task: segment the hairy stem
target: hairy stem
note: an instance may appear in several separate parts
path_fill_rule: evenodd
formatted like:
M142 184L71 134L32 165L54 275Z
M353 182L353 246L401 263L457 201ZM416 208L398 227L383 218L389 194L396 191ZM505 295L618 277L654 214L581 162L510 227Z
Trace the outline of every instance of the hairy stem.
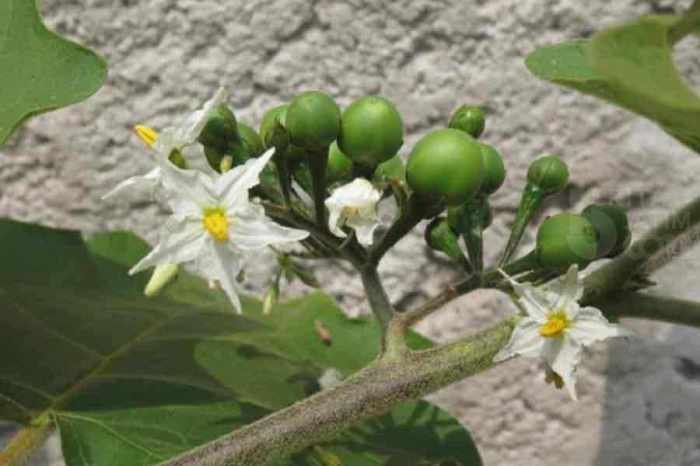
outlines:
M32 422L32 424L24 427L15 434L2 452L0 452L0 466L26 466L34 453L43 445L53 428L51 421L48 415L43 415Z
M452 344L418 352L409 353L399 361L379 360L356 374L335 388L319 393L172 460L165 462L160 466L261 466L323 441L334 438L337 434L365 420L385 413L400 402L417 399L449 384L489 368L493 365L492 358L508 339L514 325L514 319L507 319L490 329Z
M390 249L416 226L423 218L424 210L420 202L416 196L411 196L407 203L406 207L399 218L389 228L376 246L370 251L369 258L370 263L376 265L389 249Z
M370 265L360 270L360 274L365 291L371 310L381 325L382 331L382 354L391 357L397 357L406 351L404 335L399 329L393 329L389 332L390 323L395 313L375 267Z
M698 302L634 292L632 293L616 294L596 303L610 318L629 317L663 321L671 323L700 327L700 303Z
M599 299L612 292L618 290L655 255L662 252L672 245L675 240L700 223L700 197L693 200L671 215L636 242L626 251L615 259L588 276L585 281L586 291L583 301L589 301Z

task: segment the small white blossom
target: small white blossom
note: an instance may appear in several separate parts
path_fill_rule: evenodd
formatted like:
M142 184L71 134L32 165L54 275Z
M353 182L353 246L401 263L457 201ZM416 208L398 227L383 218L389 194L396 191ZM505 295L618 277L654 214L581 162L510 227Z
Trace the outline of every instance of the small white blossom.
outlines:
M151 128L140 125L135 126L136 132L143 141L155 151L154 168L143 175L139 175L128 178L119 184L104 196L103 200L127 193L137 193L152 192L161 185L162 171L160 161L167 161L175 150L183 157L188 169L198 170L213 176L216 173L210 166L204 153L204 148L197 140L205 126L212 111L218 106L224 102L227 97L226 89L220 88L212 98L205 102L201 108L187 115L179 125L167 127L159 134Z
M249 199L249 189L259 183L259 175L274 153L273 148L263 155L214 178L195 170L182 170L171 164L161 165L165 199L174 213L166 223L161 240L150 253L131 269L131 274L162 264L191 263L197 272L220 285L238 312L241 308L237 293L236 278L242 269L245 259L252 253L270 245L298 241L308 237L308 232L281 226L267 218L262 207Z
M372 245L374 229L380 224L377 210L377 204L381 197L381 193L367 180L363 178L358 178L336 189L328 199L326 199L325 204L329 210L329 229L335 235L341 237L347 236L342 227L346 226L354 229L358 241L366 246Z
M520 319L507 344L494 358L494 362L502 361L517 355L544 360L548 368L559 376L573 399L577 399L575 387L576 377L576 368L583 347L608 338L633 335L629 331L616 324L611 324L603 315L599 309L592 307L580 307L578 303L583 294L583 285L578 276L578 267L573 264L565 276L540 287L519 283L507 276L519 298L518 302L527 314Z

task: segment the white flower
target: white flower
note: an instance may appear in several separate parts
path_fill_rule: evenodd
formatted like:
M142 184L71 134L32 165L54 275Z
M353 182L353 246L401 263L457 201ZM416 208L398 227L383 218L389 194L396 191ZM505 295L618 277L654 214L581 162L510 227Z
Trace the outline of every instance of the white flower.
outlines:
M575 372L583 347L608 338L633 335L628 330L609 322L596 307L580 307L578 303L583 294L583 286L578 276L578 267L574 264L563 277L540 287L519 283L507 276L519 298L518 302L528 315L520 319L507 344L494 358L494 362L499 362L517 355L543 359L549 368L560 377L572 398L577 399L575 388Z
M336 189L328 199L326 199L325 204L329 210L329 229L335 235L341 237L347 236L341 227L346 226L354 229L358 240L362 244L367 246L372 244L374 231L379 224L379 218L377 212L377 204L381 197L381 193L367 180L363 178L358 178Z
M236 289L236 278L243 266L243 262L250 253L270 245L302 240L308 236L308 232L281 226L266 217L262 206L251 202L248 190L259 183L259 175L274 153L272 149L260 157L252 159L215 178L195 170L182 170L171 164L162 164L162 181L167 201L174 213L166 223L163 237L150 253L131 269L131 274L162 264L192 263L195 269L208 279L218 281L237 311L242 311Z
M165 128L160 134L150 127L138 125L134 128L138 136L150 147L156 151L154 163L156 167L145 174L128 178L119 184L102 198L106 199L128 193L138 193L151 192L161 184L162 172L159 161L167 161L173 152L177 151L183 158L187 168L201 171L211 175L216 173L210 166L204 153L204 148L197 140L205 126L212 111L218 106L224 102L227 97L226 89L220 88L213 97L209 100L199 109L186 116L184 120L178 125Z

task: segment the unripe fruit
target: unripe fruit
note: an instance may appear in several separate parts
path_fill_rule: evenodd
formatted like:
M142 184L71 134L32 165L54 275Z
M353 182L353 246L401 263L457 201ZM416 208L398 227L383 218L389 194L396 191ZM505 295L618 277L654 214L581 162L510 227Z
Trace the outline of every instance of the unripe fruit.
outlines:
M455 233L460 234L464 234L470 231L472 219L471 211L478 208L482 216L479 220L482 229L488 228L491 224L493 219L489 202L485 197L476 201L472 201L461 205L449 207L447 211L447 219L450 226Z
M326 178L328 183L332 183L347 180L351 177L353 168L352 160L343 153L338 147L337 143L334 142L330 147L329 151L328 162L326 169Z
M485 117L484 113L480 107L463 105L456 110L450 119L448 126L451 128L463 131L475 138L478 138L482 133L485 127Z
M373 96L366 96L355 101L342 113L340 133L338 139L339 146L343 152L355 162L372 168L396 155L403 143L403 123L400 115L392 103L385 98Z
M441 129L428 134L419 141L412 150L407 166L407 181L410 187L420 196L427 199L446 200L449 205L458 205L472 198L479 190L483 180L483 163L479 144L471 137L465 133L454 129Z
M228 144L236 139L237 131L237 122L234 114L226 105L222 104L211 111L206 123L198 138L199 142L205 146L212 147L221 151L225 150Z
M532 163L528 169L527 178L531 184L539 188L547 194L553 194L562 191L568 182L569 172L567 165L558 157L553 155L546 155L539 158Z
M564 268L574 264L584 266L596 258L597 243L596 232L592 224L582 216L569 213L561 213L548 218L541 225L537 233L536 250L537 259L541 266L548 268Z
M481 193L488 195L495 193L502 185L505 179L506 173L505 167L500 153L492 146L485 144L480 144L482 159L484 167L484 179L481 188Z
M261 138L257 132L251 127L243 123L239 123L238 126L239 137L244 143L247 147L250 157L257 157L264 152L264 147L263 142Z
M334 100L325 93L318 91L309 91L297 95L291 102L287 111L285 124L293 144L306 149L320 149L328 146L337 139L340 129L340 111Z
M391 181L389 180L405 181L405 167L403 161L398 154L387 161L378 165L374 173L375 180L382 182Z
M269 109L263 116L260 124L259 133L265 147L265 148L276 147L282 145L287 145L289 141L288 135L285 128L286 114L288 106L286 105L282 105Z
M598 240L597 257L600 258L606 257L611 258L620 254L628 247L631 240L631 234L626 212L622 207L611 204L594 204L585 208L582 214L593 226L596 231Z

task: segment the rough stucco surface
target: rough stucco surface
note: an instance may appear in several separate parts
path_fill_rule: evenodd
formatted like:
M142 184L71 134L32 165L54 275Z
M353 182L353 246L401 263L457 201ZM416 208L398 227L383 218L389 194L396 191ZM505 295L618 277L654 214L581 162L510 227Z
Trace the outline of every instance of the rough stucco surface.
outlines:
M558 89L530 77L522 62L525 55L539 45L590 34L595 29L653 11L669 12L690 2L620 0L613 2L511 0L325 1L269 0L239 1L150 0L44 0L43 10L51 27L100 51L111 64L107 85L86 103L33 119L0 153L0 216L89 231L129 227L152 241L165 211L150 203L106 204L99 199L112 184L148 168L147 153L129 130L134 123L144 121L158 127L204 100L220 83L228 88L239 119L256 124L266 108L284 101L303 89L320 88L332 93L342 106L365 94L382 94L394 100L404 116L407 132L404 154L425 131L444 124L451 110L462 102L485 104L490 114L484 139L500 148L510 171L505 187L494 196L495 222L488 233L488 259L503 245L529 162L541 151L561 153L571 165L572 183L566 193L548 204L548 212L564 209L579 210L592 201L615 200L630 206L636 235L677 205L699 192L700 160L650 124L593 99ZM638 339L593 347L580 370L581 401L576 404L544 382L540 366L529 360L517 360L443 390L430 398L457 415L475 436L487 465L576 465L675 466L700 464L700 333L695 330L645 322L627 322L639 335ZM409 305L435 293L458 275L444 260L426 251L418 232L401 242L380 268L392 297ZM478 291L460 299L421 325L420 330L441 342L485 326L513 309L502 294ZM700 253L697 249L681 261L657 273L658 289L696 298ZM365 311L359 282L348 273L324 264L318 272L330 291L351 314ZM680 49L678 61L684 71L700 70L696 41ZM35 464L61 464L55 438ZM248 275L260 290L270 266L268 260ZM298 286L289 293L304 293Z

